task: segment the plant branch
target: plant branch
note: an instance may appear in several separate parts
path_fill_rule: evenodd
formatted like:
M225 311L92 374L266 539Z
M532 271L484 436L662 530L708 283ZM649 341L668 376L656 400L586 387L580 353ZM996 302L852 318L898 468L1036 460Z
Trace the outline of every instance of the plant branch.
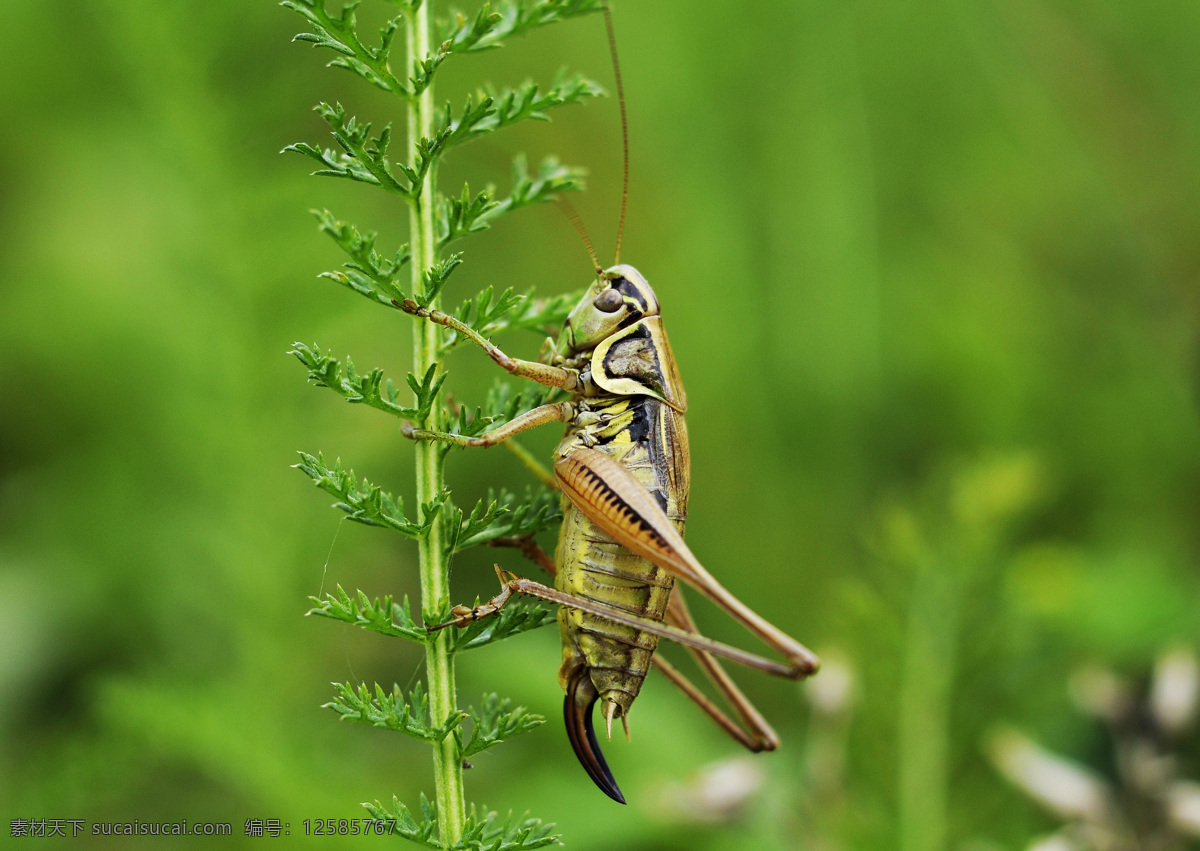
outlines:
M456 846L462 839L467 822L461 759L455 739L448 737L433 745L438 831L443 848ZM412 292L429 292L427 274L436 268L437 240L434 217L436 190L436 165L431 158L418 183L413 185L415 203L410 204L410 237L414 255ZM422 611L428 623L449 610L449 553L445 525L436 517L428 533L418 540ZM453 638L446 629L425 644L430 724L436 727L461 714L457 707ZM418 502L425 502L443 490L443 453L431 441L416 445L416 485ZM430 53L429 3L421 3L409 16L406 41L410 68ZM414 371L419 375L438 368L438 327L423 321L414 328ZM411 144L431 137L434 120L433 91L426 85L408 111L408 136ZM421 422L424 429L442 430L440 406L434 405ZM436 289L428 301L432 309L437 307Z

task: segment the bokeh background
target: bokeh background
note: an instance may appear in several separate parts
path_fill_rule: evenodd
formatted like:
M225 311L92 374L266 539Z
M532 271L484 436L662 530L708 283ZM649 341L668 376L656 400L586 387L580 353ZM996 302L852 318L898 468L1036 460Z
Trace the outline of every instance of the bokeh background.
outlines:
M549 717L546 725L476 759L466 781L470 800L556 822L574 849L1021 849L1072 820L1014 782L1013 753L1059 754L1121 798L1122 730L1087 694L1135 694L1166 652L1187 697L1189 648L1200 642L1200 430L1197 415L1197 282L1200 266L1200 5L1176 0L982 3L644 2L615 9L633 142L630 211L623 252L656 286L687 387L693 463L691 546L736 594L831 662L810 688L742 672L738 679L782 735L780 751L729 765L739 750L660 678L650 680L632 718L633 744L614 739L606 753L631 803L619 809L591 786L560 729L556 631L544 629L459 658L463 702L494 690ZM422 673L417 648L304 615L308 596L339 584L374 595L416 593L415 546L386 532L346 523L291 465L297 450L324 451L401 494L411 494L411 453L391 419L311 388L287 348L301 339L401 378L409 366L410 323L314 276L344 259L306 211L317 206L379 233L383 249L404 240L405 210L370 187L308 177L309 162L277 152L292 141L330 142L312 103L338 100L366 119L404 123L390 102L307 46L288 42L303 22L272 3L7 0L0 30L0 601L0 829L16 818L224 821L280 817L298 834L303 819L363 816L358 802L397 796L411 806L432 783L425 745L321 711L333 680L413 684ZM620 190L620 118L611 97L458 148L442 171L443 186L506 184L512 154L556 154L591 171L589 191L574 200L603 259L611 255ZM490 283L562 292L586 284L590 266L563 214L550 205L512 216L470 241L448 293L453 302ZM546 80L565 65L611 85L603 23L591 17L541 30L501 50L450 62L437 93L456 104L478 84ZM461 504L529 478L508 454L453 454L450 481ZM464 349L450 363L456 399L479 400L495 376L485 358ZM1154 740L1176 777L1200 781L1196 729ZM455 597L492 593L491 551L455 562ZM706 632L749 646L734 624L695 604ZM725 773L728 806L703 797L715 765ZM510 350L535 354L539 339L509 337ZM1147 829L1171 832L1165 814L1150 807ZM312 839L314 847L360 846L366 840ZM555 433L529 441L548 454Z

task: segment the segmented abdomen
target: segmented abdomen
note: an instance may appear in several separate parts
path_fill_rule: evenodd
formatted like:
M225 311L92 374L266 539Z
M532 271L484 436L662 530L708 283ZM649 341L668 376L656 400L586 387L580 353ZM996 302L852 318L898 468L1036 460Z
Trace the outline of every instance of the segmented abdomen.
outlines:
M586 443L622 462L655 499L682 532L686 514L688 483L687 437L682 415L651 397L637 396L590 400L592 411L612 417L606 422L588 427L569 426L558 451L562 457ZM642 617L662 621L669 601L674 577L615 542L563 497L564 518L556 555L556 588ZM563 607L558 614L563 643L563 661L558 678L564 687L580 667L586 667L601 700L617 704L616 717L624 716L640 690L657 643L657 637L599 617Z

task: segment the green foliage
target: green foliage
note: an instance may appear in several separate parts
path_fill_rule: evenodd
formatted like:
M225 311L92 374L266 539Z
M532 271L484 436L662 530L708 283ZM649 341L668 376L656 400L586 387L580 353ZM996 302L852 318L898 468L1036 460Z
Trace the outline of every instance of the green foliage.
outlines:
M429 307L437 297L451 274L462 263L462 254L458 253L436 262L432 266L423 272L422 279L423 285L421 293L414 299L423 307Z
M317 162L321 166L313 175L345 178L377 186L413 201L417 201L425 176L448 149L528 119L549 120L547 110L575 103L604 93L597 85L581 77L560 77L545 94L539 94L539 86L531 81L515 89L468 95L457 118L448 102L438 114L432 135L415 141L415 158L409 163L395 162L388 158L392 127L388 124L375 136L371 136L372 123L365 123L348 114L341 104L320 103L314 108L327 123L341 152L300 142L287 146L282 150L301 154ZM553 200L553 190L578 188L580 170L564 169L549 159L535 185L536 196L518 182L522 192L513 196L523 202L497 211L504 212L539 201Z
M356 689L346 684L335 684L336 698L324 706L339 714L343 720L354 720L397 731L431 743L440 742L453 732L467 717L474 717L468 713L452 715L439 725L432 725L429 715L428 697L419 681L407 697L396 685L389 693L376 683L373 694L364 683Z
M1200 647L1196 281L1200 202L1198 6L1178 3L804 4L777 0L752 6L615 2L632 122L630 223L623 252L656 286L690 400L694 504L687 535L705 564L752 608L822 653L823 672L801 689L730 669L783 739L778 752L736 764L766 772L758 797L722 824L680 811L705 761L739 753L652 673L628 744L604 745L632 806L607 806L570 755L554 715L554 627L458 659L466 704L493 690L548 717L547 725L473 760L467 796L555 821L572 849L900 849L901 766L942 751L948 850L1024 849L1061 823L982 758L992 724L1006 722L1043 748L1115 777L1114 740L1074 704L1079 663L1097 664L1135 686L1149 681L1157 654L1178 643ZM296 449L323 450L418 509L411 479L377 466L399 421L304 385L308 370L267 354L297 338L392 378L406 407L408 320L314 275L352 261L305 211L312 206L380 234L373 248L386 261L407 241L404 199L354 182L305 179L313 160L271 151L295 140L341 149L309 106L321 99L394 131L388 157L411 160L401 99L324 63L342 54L286 41L310 23L271 3L24 3L0 32L0 96L9 119L0 157L0 331L4 340L0 587L8 604L0 644L0 799L15 816L72 810L145 819L156 810L225 819L275 800L290 819L351 811L358 800L435 796L424 741L333 720L328 680L409 687L423 647L295 612L316 587L334 534L326 587L410 597L417 630L423 630L410 539L347 522L278 461ZM921 554L943 552L921 581L962 564L941 546L956 539L948 503L920 485L952 459L1034 450L1051 492L982 540L993 556L922 623L914 610L914 561L862 543L881 501L916 519ZM509 194L510 150L527 149L533 176L545 151L590 168L590 198L577 206L608 259L621 165L616 101L608 100L457 149L438 177L450 198L494 184L496 201ZM587 267L569 225L548 208L489 220L494 231L448 244L467 253L442 293L450 314L486 284L547 297L582 282ZM544 83L564 64L610 88L601 20L580 18L441 65L434 82L438 108L484 84ZM446 456L465 514L492 484L522 495L529 477L500 450ZM522 573L517 550L475 550L455 556L455 604L495 593L488 556ZM454 351L445 388L474 413L493 379L476 351ZM942 721L910 707L928 741L901 736L900 694L948 681ZM905 661L917 638L935 638L956 606L954 652L926 668ZM835 648L852 675L842 716L810 710L801 698L836 684ZM363 45L401 8L371 1L357 8ZM447 20L428 54L456 27L455 3L471 26L483 0L435 0ZM547 330L493 338L513 355L533 357ZM737 643L738 630L695 600L699 621ZM1200 779L1200 743L1189 737L1176 769ZM391 44L391 70L408 87L404 29ZM912 773L910 789L940 798L929 773ZM361 837L322 837L321 849L362 848ZM414 294L411 259L394 284ZM236 836L219 847L262 846L262 839Z
M422 792L420 799L420 809L419 818L394 796L391 808L387 808L377 801L373 803L364 803L364 807L370 812L373 817L390 825L394 833L411 841L426 845L431 848L442 849L447 847L439 840L440 831L435 807Z
M560 327L571 307L577 300L577 295L572 293L543 300L534 299L534 289L515 296L511 288L506 288L497 298L492 288L488 287L474 298L463 302L455 312L454 316L473 330L484 336L494 336L509 330L520 329L536 331L548 331L553 328ZM453 328L442 328L441 351L446 354L467 339Z
M370 136L371 123L360 123L356 117L348 115L340 103L333 106L320 102L315 108L330 127L332 135L342 149L340 153L328 148L318 148L306 143L295 143L284 148L285 152L299 153L312 159L322 166L313 175L340 177L378 186L388 191L414 199L419 189L420 180L431 163L427 160L417 165L421 170L419 175L414 167L401 164L397 166L408 181L407 185L400 183L393 174L393 165L386 155L391 141L391 129L389 124L377 136Z
M453 21L443 22L440 28L441 41L453 53L465 53L498 47L504 39L525 33L535 28L569 18L601 11L602 0L540 0L530 3L518 1L498 4L498 11L492 11L492 4L485 3L475 17L469 21L459 14Z
M466 518L458 507L451 508L453 534L450 543L453 550L458 551L492 542L501 537L528 537L558 525L562 519L560 494L545 487L534 492L528 488L523 499L502 489L497 497L490 492L487 498L479 500Z
M460 197L438 196L437 219L438 244L440 248L461 237L487 229L490 221L505 213L555 199L558 192L582 189L585 172L580 169L561 165L555 157L546 157L540 165L536 177L531 177L524 156L514 158L511 193L505 199L496 200L491 188L472 195L465 184Z
M339 585L335 594L327 594L322 598L310 597L313 607L308 614L356 625L381 635L405 638L423 644L430 640L426 626L415 623L407 595L398 603L390 596L372 599L360 590L353 598ZM506 605L497 615L473 622L465 628L453 631L455 651L474 649L554 623L555 614L552 608L535 600L519 598ZM439 624L449 619L449 612L428 613L427 624Z
M460 109L433 109L431 88L437 71L450 56L499 46L501 40L562 19L599 10L598 0L545 0L482 7L474 17L444 24L445 37L432 53L408 56L410 72L402 81L391 49L401 26L413 27L408 46L423 44L427 13L419 0L396 2L402 13L383 24L376 47L365 43L358 31L355 2L334 16L321 0L284 0L311 28L295 38L336 53L329 65L344 68L399 98L411 114L405 126L430 128L428 134L408 140L409 158L393 154L391 123L377 132L338 103L317 105L338 147L325 148L302 142L285 147L318 163L317 175L343 178L381 188L410 205L410 240L387 258L375 249L377 234L339 220L326 210L314 211L320 230L330 236L348 258L341 268L321 275L376 303L417 315L419 305L429 317L453 272L464 262L464 253L440 254L451 243L486 229L501 216L582 187L583 172L547 157L532 176L523 157L515 158L510 194L499 199L492 188L445 197L428 178L449 149L525 120L548 120L550 110L603 94L599 87L579 75L561 74L547 90L532 81L501 91L486 85L465 96ZM312 614L425 645L430 682L405 696L399 688L335 685L337 696L327 705L342 717L401 732L428 742L435 750L437 809L422 794L419 817L395 800L391 810L368 804L373 814L394 819L398 834L436 848L534 848L557 841L537 820L500 821L494 813L467 817L461 793L462 760L542 723L543 719L495 695L485 695L481 710L458 711L454 703L453 655L552 623L553 611L523 599L466 628L430 633L414 622L408 601L348 594L339 585L335 594L313 599ZM421 554L422 614L427 624L443 624L451 617L447 588L450 555L478 545L531 545L533 536L562 520L558 496L546 489L492 493L464 513L444 485L441 466L450 446L419 447L417 485L418 517L407 517L402 500L336 462L331 468L320 455L302 454L298 468L338 501L334 505L358 523L391 529L417 541ZM290 352L307 368L310 383L333 390L351 403L366 405L427 427L453 420L458 434L475 435L547 401L554 392L540 389L517 394L501 383L480 407L452 405L442 397L445 375L438 360L461 342L459 333L443 328L417 339L414 368L405 379L415 403L402 403L398 389L379 367L361 375L350 358L339 359L314 346L296 342ZM455 315L479 340L514 328L547 331L566 315L567 300L489 288L462 302ZM470 716L471 734L465 738L458 726Z
M329 234L352 260L344 265L346 272L336 271L322 273L321 277L326 277L378 302L393 307L395 301L402 301L405 295L397 283L401 272L412 256L410 248L407 244L400 247L390 260L381 256L374 249L377 234L373 232L362 234L352 225L335 219L327 210L313 210L313 214L317 217L321 231Z
M389 66L390 51L394 37L404 16L393 17L380 31L380 47L373 48L363 45L358 36L355 10L359 2L346 3L341 13L335 17L329 14L325 7L325 0L282 0L281 5L297 12L311 24L315 32L297 34L295 41L310 42L317 47L324 47L334 51L340 55L330 62L330 66L347 68L381 89L400 95L411 95L410 90L394 77ZM410 7L412 3L403 4Z
M560 76L546 93L539 95L539 85L529 81L514 89L482 91L473 95L468 95L457 120L449 103L444 106L435 125L435 134L420 147L418 165L427 168L426 160L431 162L451 147L468 142L494 131L528 119L549 120L547 111L556 107L579 103L585 98L599 96L604 92L595 84L579 76Z
M424 92L431 84L436 71L448 57L498 47L504 39L525 33L537 27L598 11L601 7L599 0L542 0L528 4L523 1L499 4L496 10L486 2L470 20L459 14L453 20L442 22L440 44L434 52L414 61L408 86L392 74L390 61L393 41L406 16L411 14L422 0L391 0L404 11L385 23L379 33L379 46L371 47L361 42L357 29L356 9L360 1L347 3L336 17L326 10L325 0L283 0L280 4L299 13L312 27L314 31L298 34L293 40L332 50L339 55L328 64L350 70L378 88L410 100Z
M313 479L316 485L339 499L335 506L347 513L350 519L363 524L390 528L408 537L418 538L428 534L437 515L443 508L449 495L444 491L423 506L420 521L415 521L405 518L403 500L384 491L364 478L360 482L352 470L343 467L339 458L333 468L328 467L321 453L315 456L301 452L301 463L294 466Z
M428 637L425 628L416 624L412 616L408 596L404 597L400 603L396 603L391 595L380 598L371 599L361 590L357 592L357 599L353 598L338 584L335 595L326 594L324 598L309 597L314 606L307 614L330 618L362 627L383 635L407 638L424 644Z
M504 820L494 811L489 811L481 818L472 804L468 814L462 838L450 847L448 851L521 851L559 844L559 836L552 833L554 825L544 823L537 819L514 817L511 813ZM439 832L436 809L422 793L419 816L413 813L394 796L390 809L379 802L363 804L373 817L393 825L396 834L415 842L437 849L447 848L436 839Z
M430 368L420 380L410 372L406 380L417 401L416 406L405 406L398 403L398 392L390 379L384 382L382 369L376 368L365 376L360 376L349 358L343 363L332 356L322 353L318 347L296 342L291 351L309 370L309 379L312 383L332 389L352 403L361 403L403 418L422 420L427 416L445 379L445 374L436 375L434 369Z
M499 613L491 617L473 622L464 629L456 630L453 635L456 652L479 648L556 622L556 613L553 607L541 602L525 598L519 598L509 602Z
M510 699L501 699L497 694L488 694L483 696L482 711L469 707L467 712L472 722L471 734L464 743L460 731L454 731L462 757L467 758L490 748L501 742L541 725L545 720L542 716L530 713L523 707L513 708Z
M511 814L502 820L497 812L489 812L480 820L473 807L467 821L467 826L461 848L466 849L478 849L482 851L520 851L560 844L558 835L553 833L554 824L545 824L536 818L518 817Z

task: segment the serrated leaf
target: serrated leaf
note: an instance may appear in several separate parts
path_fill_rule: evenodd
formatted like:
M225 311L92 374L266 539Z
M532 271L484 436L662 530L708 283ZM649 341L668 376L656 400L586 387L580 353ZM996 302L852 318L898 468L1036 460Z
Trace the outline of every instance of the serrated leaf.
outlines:
M559 836L552 833L554 825L526 815L515 817L511 812L502 819L497 812L486 810L482 818L473 803L469 808L464 826L462 838L451 847L452 851L522 851L559 844ZM378 801L362 804L375 820L388 823L392 828L389 832L431 848L442 849L435 806L421 793L418 816L394 796L390 808Z
M408 296L397 284L403 268L412 257L409 244L402 245L390 259L382 256L375 250L376 232L361 233L351 224L338 220L327 210L311 210L319 224L319 229L330 236L352 260L343 266L346 272L327 272L321 276L330 278L371 299L395 309L397 300L401 302Z
M546 721L544 717L530 712L524 707L513 707L511 700L493 693L484 695L480 710L468 706L467 714L472 722L471 734L464 743L461 729L454 732L461 757L466 758L490 748L510 738L533 729Z
M451 54L471 52L485 37L489 36L504 19L503 15L492 10L490 3L484 3L474 17L469 20L460 13L452 20L443 19L438 21L442 49Z
M335 683L336 697L322 707L333 709L344 720L354 720L397 731L434 744L439 743L454 731L469 716L465 713L455 712L441 725L434 726L430 723L428 697L419 681L407 697L396 685L389 693L376 683L373 693L364 683L356 689L345 684Z
M364 478L359 483L352 469L344 468L338 459L333 468L329 468L320 453L316 456L301 452L301 462L294 466L312 478L317 486L340 499L335 506L346 512L351 520L368 525L388 527L414 538L424 537L448 497L445 491L422 508L422 518L417 523L404 517L403 499L393 496Z
M503 820L495 811L487 811L481 819L472 804L466 820L463 839L454 845L454 849L481 851L519 851L559 844L560 836L553 833L555 825L527 816L515 817L511 811Z
M501 3L496 13L501 20L489 24L485 33L455 52L470 52L498 47L504 40L516 35L521 35L535 28L566 19L600 11L603 6L602 0L536 0L532 3L520 1ZM465 22L460 17L453 28L444 25L442 30L445 37L454 38L455 34L463 30Z
M339 584L335 594L326 594L324 598L310 597L313 607L308 614L332 619L358 626L383 635L406 638L423 643L427 642L428 634L425 628L414 621L407 596L403 597L401 603L396 603L391 595L385 596L382 600L369 598L364 592L358 590L356 598L352 598Z
M435 262L433 266L426 270L423 275L423 291L415 300L423 307L428 307L437 297L450 275L462 262L462 253L456 253L440 261Z
M356 2L346 3L338 17L331 16L326 9L324 0L282 0L280 5L298 12L312 27L314 32L298 34L293 40L308 43L334 51L338 56L328 65L348 69L362 77L373 85L402 97L411 98L413 93L393 75L389 67L390 48L402 17L398 16L388 21L380 31L380 46L374 48L364 45L358 36L355 12Z
M574 191L582 189L586 170L576 167L562 165L555 157L547 157L540 163L536 176L530 176L524 156L518 156L513 159L512 188L509 196L498 203L498 210L494 215L499 215L539 203L557 200L557 193L563 191Z
M499 129L527 119L549 120L548 110L562 106L580 103L586 98L603 96L605 92L599 85L579 75L560 75L546 92L540 92L538 84L528 81L515 88L487 92L495 106L494 116L476 130Z
M529 488L522 499L502 488L497 498L490 490L487 499L478 501L468 516L462 519L457 534L453 537L452 548L457 552L501 538L530 536L559 524L562 519L560 494L547 488L542 488L535 493Z
M299 153L318 162L323 167L311 173L316 176L328 176L345 178L379 186L379 180L367 170L355 159L343 153L339 153L329 149L320 149L306 143L296 143L285 147L282 151Z
M436 849L445 848L440 841L436 814L432 805L422 792L420 798L421 817L419 819L397 798L393 796L392 807L388 808L378 801L362 803L374 819L392 823L390 833Z
M410 373L407 377L407 383L417 397L417 406L407 406L399 403L399 392L390 379L384 381L382 369L375 368L365 375L360 375L349 357L343 362L330 355L322 353L319 347L296 342L289 352L308 368L310 382L331 389L352 403L363 404L405 419L423 421L428 415L446 377L445 373L438 375L433 367L419 381Z
M487 337L508 327L508 317L522 307L527 298L527 294L515 294L512 288L506 288L497 297L491 286L476 295L474 299L465 300L454 314L457 319L482 336ZM451 350L466 338L453 328L444 328L441 343L443 352Z
M438 248L442 248L461 237L487 229L489 214L499 206L489 189L473 195L465 183L460 197L449 197L439 194L436 207L436 224Z
M371 123L360 123L356 117L348 115L340 103L333 105L319 103L315 108L328 124L335 139L342 149L341 153L326 149L322 150L306 143L298 143L287 146L282 150L300 153L317 161L323 167L313 174L324 176L342 177L378 186L394 193L413 198L419 190L419 181L415 181L405 165L397 165L408 181L407 187L396 180L393 171L393 165L386 155L391 139L390 125L385 126L376 137L371 135Z
M524 597L518 597L507 604L496 614L469 624L466 628L454 630L454 641L456 652L475 649L555 623L557 619L556 610L548 604Z
M557 201L561 192L583 190L586 171L581 168L562 165L555 157L547 157L539 165L536 175L531 176L525 158L520 155L514 159L512 186L509 195L497 200L490 188L472 195L467 185L458 197L438 196L435 221L439 249L465 236L485 230L500 216L536 204Z
M598 85L580 76L559 77L546 92L541 92L539 85L530 81L511 89L481 91L467 98L458 118L454 118L449 103L439 112L432 135L418 144L418 168L422 159L434 160L448 148L466 143L481 136L527 119L548 120L548 111L557 107L579 103L586 98L599 96L605 93Z

